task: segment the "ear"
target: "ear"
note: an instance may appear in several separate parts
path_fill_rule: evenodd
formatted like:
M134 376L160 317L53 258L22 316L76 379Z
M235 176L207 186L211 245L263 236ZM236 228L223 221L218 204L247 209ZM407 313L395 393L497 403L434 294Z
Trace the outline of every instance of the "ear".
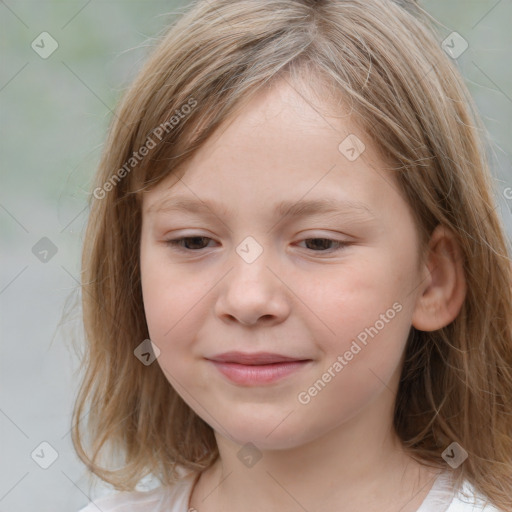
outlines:
M460 311L466 295L466 282L463 264L462 253L454 235L448 228L438 225L433 232L429 243L427 260L423 268L422 274L426 276L420 290L421 295L418 296L412 319L412 324L418 331L434 331L446 326L456 318Z

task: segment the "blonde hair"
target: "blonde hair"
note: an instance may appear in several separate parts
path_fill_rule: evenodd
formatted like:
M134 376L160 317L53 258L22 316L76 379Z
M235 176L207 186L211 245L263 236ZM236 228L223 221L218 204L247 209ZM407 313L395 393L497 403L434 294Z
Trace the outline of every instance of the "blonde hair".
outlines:
M329 116L348 102L353 116L393 164L391 171L410 205L420 233L422 255L433 229L440 223L453 231L461 248L468 291L460 314L449 326L433 332L410 331L393 420L397 434L412 457L426 465L446 469L441 453L455 440L468 452L468 459L454 471L459 485L465 478L497 506L512 511L512 290L512 272L503 227L495 211L491 177L480 132L483 128L461 76L436 39L429 16L413 1L383 0L203 0L188 6L160 41L118 106L95 180L83 250L82 306L86 340L85 371L73 413L72 438L77 454L92 472L119 490L133 490L141 478L151 474L167 484L178 479L177 466L202 471L219 457L213 429L193 412L169 384L157 363L145 367L134 355L134 349L149 336L144 313L139 263L142 194L172 173L192 155L222 123L235 114L264 85L281 78L318 84L317 97L330 106ZM119 468L112 469L112 460L122 454ZM92 446L85 448L84 429ZM145 157L135 158L144 145ZM102 455L107 456L107 464L100 464ZM168 124L173 115L180 121ZM88 405L90 410L81 425Z

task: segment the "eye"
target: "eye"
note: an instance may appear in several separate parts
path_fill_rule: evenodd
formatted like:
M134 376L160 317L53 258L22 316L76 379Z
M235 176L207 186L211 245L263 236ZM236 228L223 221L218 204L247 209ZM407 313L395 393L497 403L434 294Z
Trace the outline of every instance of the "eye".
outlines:
M165 243L170 246L178 250L185 251L189 251L196 252L205 247L197 247L198 245L200 246L204 245L204 240L211 240L210 238L201 236L191 236L189 237L184 237L176 239L166 240ZM184 242L185 247L182 246L184 245L180 242ZM193 247L187 247L191 245Z
M302 241L307 243L305 244L314 247L312 248L308 248L314 252L334 252L342 249L349 245L348 242L338 241L340 240L335 240L327 238L309 238ZM326 246L330 244L336 244L336 249L330 249ZM320 248L320 251L314 248ZM315 243L308 243L312 241ZM321 250L326 249L328 250Z
M200 236L192 236L188 237L184 237L165 241L166 244L178 250L192 252L197 252L207 247L207 242L205 246L205 241L211 240L211 238ZM349 245L347 242L340 241L327 238L310 238L302 240L312 247L305 247L314 252L334 252L342 249ZM330 250L327 246L331 244L336 244L336 248ZM313 241L313 244L307 243Z

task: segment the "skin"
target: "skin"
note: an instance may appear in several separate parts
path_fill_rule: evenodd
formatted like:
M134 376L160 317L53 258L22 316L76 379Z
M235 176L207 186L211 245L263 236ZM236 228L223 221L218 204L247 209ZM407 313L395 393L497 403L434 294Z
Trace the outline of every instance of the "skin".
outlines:
M161 350L157 360L168 380L189 406L214 429L221 459L201 475L189 504L200 512L321 510L413 512L419 507L439 471L425 468L406 455L392 428L393 410L408 333L412 325L421 330L437 330L456 318L466 293L458 246L449 230L438 227L431 237L427 260L419 260L419 240L412 214L376 147L349 115L334 118L319 113L309 92L283 80L258 93L233 119L214 134L184 167L144 195L140 255L144 304L151 341ZM206 357L232 350L247 352L269 351L312 361L306 367L268 386L243 386L228 381ZM309 389L365 329L371 326L397 302L402 308L306 405L298 401L298 393ZM321 199L326 197L363 202L375 215L348 208L338 213L312 213L304 217L273 216L273 207L282 200ZM158 204L180 195L200 201L221 200L223 208L209 210L209 215L178 210L157 211ZM348 134L356 134L367 148L355 161L349 161L337 148ZM250 235L264 251L250 264L235 250ZM247 468L236 455L248 441L257 447L261 460ZM185 236L209 238L190 241L181 252L165 242ZM336 243L321 242L321 238L347 242L339 251Z

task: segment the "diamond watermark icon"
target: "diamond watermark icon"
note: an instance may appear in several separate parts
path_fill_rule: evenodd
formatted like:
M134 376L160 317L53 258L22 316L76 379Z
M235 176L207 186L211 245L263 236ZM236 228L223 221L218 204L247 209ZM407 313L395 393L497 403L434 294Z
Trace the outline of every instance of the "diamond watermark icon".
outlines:
M136 347L134 351L134 355L146 366L148 366L154 362L158 358L160 354L160 350L157 345L153 343L150 339L146 339Z
M454 469L460 466L468 457L468 453L456 442L452 442L442 453L442 458Z
M252 443L248 442L238 451L237 456L241 462L245 465L250 468L254 466L262 457L261 451Z
M32 41L31 46L34 51L43 59L49 58L57 49L59 45L55 39L47 32L42 32Z
M47 263L57 253L58 249L56 245L47 237L42 237L32 248L32 253L43 263Z
M32 451L31 456L34 461L43 469L47 469L56 461L58 457L58 452L47 442L45 441L41 443Z
M364 152L366 148L364 143L354 134L350 134L339 144L338 149L350 162L354 161Z
M444 51L453 59L457 59L468 49L469 45L467 41L457 32L453 32L445 39L444 39L441 45Z
M263 250L262 246L251 236L247 236L237 247L236 252L249 264L253 262L262 254Z

